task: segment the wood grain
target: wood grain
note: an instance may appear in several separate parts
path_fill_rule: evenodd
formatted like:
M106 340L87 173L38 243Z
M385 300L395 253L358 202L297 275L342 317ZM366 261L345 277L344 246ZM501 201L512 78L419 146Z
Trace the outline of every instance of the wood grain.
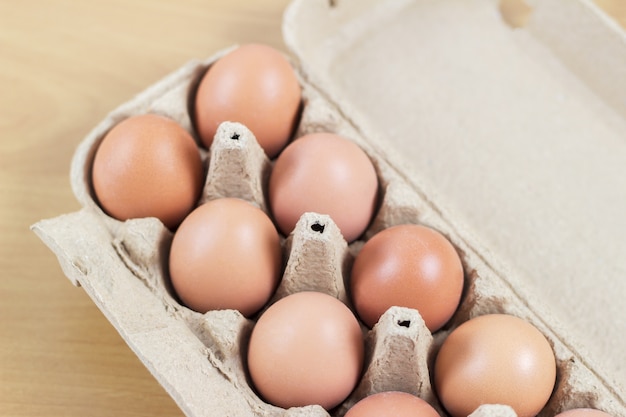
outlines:
M287 0L251 1L172 1L156 0L78 2L68 0L0 2L0 254L0 416L182 416L182 412L136 357L82 289L73 287L63 274L54 256L28 228L39 219L53 217L79 208L69 186L69 166L74 149L83 136L113 108L191 59L202 58L230 45L253 41L267 43L283 50L280 23Z
M0 416L183 416L181 411L125 344L121 338L83 291L72 286L64 276L51 252L28 229L37 220L77 210L79 206L72 194L68 180L70 162L74 149L83 136L113 108L191 59L204 57L233 44L255 41L269 44L283 50L280 23L288 0L249 1L241 0L123 0L77 2L72 0L20 1L0 0L0 355ZM598 0L599 4L622 24L626 22L626 2L619 0Z

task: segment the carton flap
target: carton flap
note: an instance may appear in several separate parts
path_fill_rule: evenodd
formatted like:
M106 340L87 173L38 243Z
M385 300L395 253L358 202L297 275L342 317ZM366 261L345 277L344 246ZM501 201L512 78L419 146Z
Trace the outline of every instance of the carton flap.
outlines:
M308 1L294 0L284 16L284 39L302 65L305 77L327 95L391 164L402 165L415 187L431 195L433 204L449 207L487 249L519 273L507 278L513 285L524 284L533 288L532 304L550 306L577 352L588 352L606 378L626 387L626 244L626 86L622 74L626 69L626 36L586 0L536 2L527 28L513 29L502 20L496 0L466 0ZM554 12L564 6L562 15Z

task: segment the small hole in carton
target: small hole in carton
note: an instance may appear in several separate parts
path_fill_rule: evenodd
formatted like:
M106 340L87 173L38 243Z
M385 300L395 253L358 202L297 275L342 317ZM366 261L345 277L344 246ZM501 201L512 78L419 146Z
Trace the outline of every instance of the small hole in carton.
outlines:
M233 133L230 138L233 140L239 140L240 136L238 133Z
M523 0L500 0L499 5L499 11L506 24L513 28L522 28L526 26L532 12L532 8Z
M398 320L397 322L398 326L409 328L411 325L411 321L409 320Z
M325 228L325 225L321 224L318 222L315 223L311 225L311 227L312 230L319 233L323 233Z

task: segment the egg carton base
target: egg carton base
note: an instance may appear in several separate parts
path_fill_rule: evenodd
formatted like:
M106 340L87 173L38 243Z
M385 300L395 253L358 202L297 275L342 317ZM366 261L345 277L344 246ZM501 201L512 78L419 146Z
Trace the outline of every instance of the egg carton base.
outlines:
M73 283L81 285L147 367L189 416L213 415L218 408L236 415L329 415L317 406L284 410L265 403L253 392L245 372L245 341L253 322L232 312L199 314L181 306L171 288L164 265L172 235L157 219L139 219L123 222L110 218L97 206L89 183L91 160L103 135L117 122L130 115L154 112L176 119L193 134L193 125L187 113L189 97L198 78L224 51L207 60L192 62L114 111L86 137L78 149L72 164L72 185L84 210L37 223L32 228L57 256L64 272ZM540 329L552 344L558 364L558 379L552 398L540 415L548 417L566 409L582 406L602 409L618 417L626 416L623 399L574 353L552 323L552 317L538 316L519 292L507 282L507 268L490 260L483 247L474 245L470 233L443 207L403 176L388 155L380 156L359 129L343 117L340 110L302 77L304 108L296 136L317 131L331 131L353 140L366 151L375 165L380 181L380 205L378 213L362 239L347 245L329 218L312 213L303 217L295 233L283 241L286 259L285 276L274 300L293 292L309 289L327 292L349 304L345 289L351 263L365 240L379 231L397 224L418 223L437 229L451 241L461 256L466 275L465 291L459 309L445 329L429 337L424 335L419 314L403 311L409 318L398 318L398 310L390 311L371 333L365 329L368 352L363 379L350 398L332 414L339 416L358 398L382 390L395 389L415 393L440 408L432 391L429 373L438 346L448 332L470 318L487 313L507 313L526 319ZM202 152L208 171L202 202L229 195L243 198L267 210L264 189L272 162L261 156L256 141L245 126L224 125L214 149ZM485 415L510 415L510 409L489 408ZM320 279L304 281L301 270ZM419 336L406 338L403 334L417 328ZM323 234L311 228L315 223L325 225ZM404 370L404 374L384 375L389 369ZM239 129L239 140L233 140L232 129ZM412 358L409 365L392 362Z

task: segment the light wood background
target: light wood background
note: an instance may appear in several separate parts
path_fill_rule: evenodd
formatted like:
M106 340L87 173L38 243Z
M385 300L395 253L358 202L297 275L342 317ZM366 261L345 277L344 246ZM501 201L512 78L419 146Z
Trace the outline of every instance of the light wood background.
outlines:
M33 222L80 209L69 187L69 165L75 148L84 135L115 107L191 59L202 58L235 43L262 42L284 50L281 34L282 13L289 0L246 1L242 0L94 0L88 1L60 0L0 0L0 416L182 416L181 412L163 389L149 373L83 291L72 286L62 273L54 256L28 229ZM599 4L616 17L622 24L626 23L626 0L597 0Z

